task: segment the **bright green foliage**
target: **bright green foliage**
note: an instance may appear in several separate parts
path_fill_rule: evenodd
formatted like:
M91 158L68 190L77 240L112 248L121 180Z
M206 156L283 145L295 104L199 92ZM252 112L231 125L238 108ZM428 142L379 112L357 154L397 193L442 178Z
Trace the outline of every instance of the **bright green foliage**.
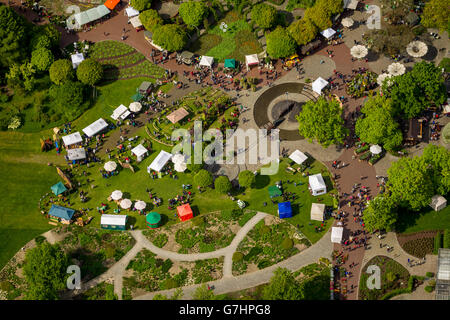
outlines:
M426 96L427 100L439 105L443 104L447 99L447 92L445 88L443 76L440 68L435 66L432 62L427 62L423 61L415 64L411 72L413 77L423 93Z
M255 182L256 180L254 173L248 170L244 170L239 173L238 181L239 179L239 185L245 188L251 187Z
M220 176L216 178L214 182L215 189L220 193L221 193L225 194L230 191L232 187L231 182L230 182L228 177L226 176Z
M35 81L35 77L34 77L36 70L33 64L29 62L26 62L20 65L14 64L9 68L9 72L6 75L7 80L9 85L16 86L22 86L25 90L30 91L34 90Z
M59 85L66 81L72 80L74 76L73 67L71 61L70 61L66 59L59 59L52 63L51 67L50 65L49 73L51 81L56 84Z
M213 178L210 172L204 169L202 169L194 176L194 180L195 184L201 187L205 187L210 186L213 182Z
M342 143L348 131L344 126L344 121L342 118L342 110L339 103L336 100L328 101L321 96L317 101L309 101L303 106L302 110L296 117L299 123L299 130L300 134L311 141L315 138L323 147L327 147L332 144Z
M271 279L268 285L264 288L263 293L263 300L299 300L303 298L300 285L296 280L291 271L287 269L283 268L279 268L275 270L274 275Z
M199 171L203 168L203 164L199 164L192 163L188 164L187 165L188 170L192 173L195 173ZM193 160L192 161L193 163Z
M366 229L370 232L377 230L384 230L391 231L397 220L396 205L391 197L384 195L379 195L369 202L368 209L364 211L364 221Z
M54 300L58 299L58 291L64 289L66 286L65 280L68 275L66 272L68 264L68 258L61 248L57 245L52 245L45 241L43 244L30 250L26 254L25 263L23 269L29 290L26 294L26 299L35 300Z
M52 24L44 24L46 25L35 26L35 30L34 33L41 33L45 35L49 38L50 42L50 49L59 46L61 35L60 31Z
M320 30L324 30L331 27L332 25L332 21L327 9L317 5L314 6L306 9L305 12L303 19L311 20L314 25Z
M76 71L78 80L87 85L91 85L91 86L95 84L101 80L103 76L103 68L101 64L97 61L91 58L89 58L82 61L80 65L78 66Z
M53 103L61 110L63 110L66 115L68 119L73 119L72 114L77 114L77 110L83 102L83 85L78 82L67 81L62 84L58 86L54 85L50 88L49 92L49 96L53 99Z
M430 28L437 28L441 30L446 30L450 22L450 17L449 13L450 7L450 0L431 0L426 3L423 13L421 17L421 22L423 26Z
M31 50L35 50L43 48L50 49L52 46L52 42L50 38L46 34L42 33L37 33L39 34L35 34L31 40Z
M135 9L141 12L151 8L151 0L130 0L130 6L131 6Z
M28 45L26 21L11 8L1 4L0 7L0 66L4 67L8 67L15 63L20 63L27 57L27 50L24 50Z
M295 53L296 45L294 40L285 29L279 26L272 32L266 34L267 48L267 52L271 57L275 59L282 58L289 56Z
M153 40L156 44L169 51L178 51L182 49L186 45L187 41L187 36L185 30L181 26L173 24L167 24L157 28L153 37Z
M343 0L317 0L315 6L313 7L318 9L316 10L319 10L324 7L329 16L335 15L339 13L342 13L344 9L344 5Z
M318 32L317 27L313 24L311 20L307 19L301 19L292 23L287 29L288 32L298 45L304 45L312 41L316 36Z
M207 284L203 284L203 285L198 287L195 291L193 295L193 299L196 300L215 300L215 296L213 291L208 289Z
M422 156L426 163L431 173L431 177L437 194L446 195L450 190L450 152L445 148L441 146L437 146L430 144L424 149Z
M163 24L163 20L159 15L157 11L152 9L151 9L144 11L139 14L139 18L145 29L150 31L153 32L155 27Z
M261 3L256 5L252 8L251 15L251 19L260 27L266 29L268 29L274 26L276 21L277 13L277 12L276 8L270 5L263 3Z
M365 117L357 120L355 128L356 133L362 141L372 144L381 144L388 150L392 150L401 145L403 138L401 131L398 124L393 117L392 100L378 96L370 97L361 110Z
M31 61L32 64L40 71L47 71L50 67L51 65L54 61L54 57L52 53L49 49L44 48L40 48L32 52Z
M179 9L179 13L185 24L189 26L196 26L196 27L200 26L207 13L208 9L203 2L189 1L188 2L184 2L180 5Z

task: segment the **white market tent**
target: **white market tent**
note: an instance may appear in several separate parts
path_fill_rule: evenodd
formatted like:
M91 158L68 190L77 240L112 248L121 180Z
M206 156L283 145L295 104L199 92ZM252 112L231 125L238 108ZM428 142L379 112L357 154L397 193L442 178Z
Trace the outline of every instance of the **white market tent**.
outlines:
M79 132L75 132L75 133L70 134L62 137L63 142L66 147L70 146L71 145L81 143L83 140Z
M75 14L69 17L66 21L67 27L70 29L79 29L84 25L99 19L110 13L110 10L104 5L100 5L98 6Z
M114 110L112 115L111 116L112 119L115 120L116 120L127 111L128 111L127 107L122 104Z
M327 192L326 185L321 174L317 174L309 176L309 186L311 190L312 195L315 196L321 195L326 193Z
M256 54L250 54L252 55L247 55L245 56L246 66L247 70L249 70L249 66L252 65L257 65L259 62L258 55Z
M72 149L69 149L67 152L68 159L72 161L75 160L81 160L86 158L86 152L84 148L76 148Z
M304 153L298 150L296 150L288 157L296 163L299 164L301 164L307 160L308 158Z
M433 195L430 205L434 211L439 211L445 208L447 204L447 202L446 198L440 195L435 195L434 197Z
M202 56L199 64L201 66L213 67L212 66L214 62L214 58L209 56Z
M142 22L140 21L139 16L135 16L130 19L130 22L134 28L138 28L142 26Z
M343 235L343 227L332 227L331 238L331 242L336 243L341 243Z
M325 38L329 39L337 32L334 29L330 28L327 29L320 32Z
M140 15L139 14L139 11L130 6L128 6L125 10L125 14L130 18L136 16Z
M148 150L141 144L140 144L131 150L132 154L136 155L138 159L138 161L142 161L143 157L147 154Z
M104 119L101 118L91 124L87 127L83 129L83 132L89 137L91 137L108 127L108 125Z
M322 89L323 89L328 85L328 81L320 77L319 77L312 83L312 87L313 91L317 93L317 94L321 94Z
M324 220L325 206L325 204L319 203L312 203L311 210L311 220L322 221Z
M73 68L74 69L76 69L81 62L85 60L83 53L74 53L76 54L72 54L71 57Z
M344 0L344 8L347 9L356 10L357 6L359 2L360 1L354 0Z
M103 225L126 226L127 215L116 215L106 214L102 214L101 216L101 220L100 224Z
M162 150L158 155L153 161L147 169L148 172L150 172L150 168L151 169L155 171L160 172L161 170L170 159L171 159L172 155L172 154Z

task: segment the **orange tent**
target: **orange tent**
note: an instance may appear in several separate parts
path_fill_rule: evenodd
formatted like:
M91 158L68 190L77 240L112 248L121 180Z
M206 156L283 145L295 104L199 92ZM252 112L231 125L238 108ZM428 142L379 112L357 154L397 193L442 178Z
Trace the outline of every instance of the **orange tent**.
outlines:
M185 204L181 206L178 206L177 209L178 215L181 221L186 221L193 218L193 213L191 208L189 204Z
M108 9L113 10L121 0L107 0L104 4Z

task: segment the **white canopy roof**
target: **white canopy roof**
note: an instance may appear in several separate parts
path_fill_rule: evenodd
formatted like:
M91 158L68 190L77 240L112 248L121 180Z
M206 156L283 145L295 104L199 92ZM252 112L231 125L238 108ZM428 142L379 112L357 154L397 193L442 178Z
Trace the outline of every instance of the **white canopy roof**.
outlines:
M434 195L432 198L430 205L434 210L439 210L445 207L446 207L447 202L446 198L440 195Z
M328 39L332 37L336 32L334 29L330 28L327 29L322 31L321 32L321 33L324 37Z
M150 168L151 169L155 171L160 172L161 170L170 159L171 159L172 155L172 154L162 150L158 155L153 161L147 169L148 172L150 172Z
M331 240L334 243L341 243L343 235L343 227L332 227Z
M175 171L180 172L184 172L187 168L187 167L186 163L182 162L179 162L175 163L174 167Z
M135 112L139 112L142 108L142 104L138 102L132 102L129 106L130 111Z
M214 58L209 56L202 56L201 60L200 61L200 66L203 66L212 67L212 66L214 62Z
M378 145L373 145L370 147L370 151L371 153L376 155L381 153L382 151L382 147Z
M322 89L326 87L328 85L328 81L327 81L320 77L319 77L312 83L312 87L313 91L319 94L321 94Z
M307 156L302 152L298 150L296 150L288 157L292 160L298 164L302 164L303 162L307 160Z
M121 116L120 114L120 119L123 120L127 118L131 113L128 109L127 111L125 111Z
M83 141L81 136L79 132L75 132L75 133L67 135L62 137L63 142L65 146L69 146L75 144L80 143Z
M69 149L67 152L68 159L72 161L73 160L78 160L85 159L86 157L86 152L84 148L75 148L73 149Z
M103 225L117 225L122 226L126 225L127 215L116 215L106 214L102 214L101 216L101 220L100 224Z
M317 174L309 176L309 184L312 190L314 191L326 189L326 185L321 174Z
M100 118L87 127L83 129L83 131L88 137L92 137L93 136L99 132L107 128L108 126L108 125L104 119Z
M312 203L311 212L311 220L322 221L323 221L324 217L325 208L325 204L319 203Z
M72 64L74 69L85 59L83 53L76 53L71 55Z
M251 65L258 64L259 62L257 54L252 54L250 55L246 55L245 57L246 63L247 65Z
M114 110L112 115L111 116L112 119L116 120L123 114L127 111L128 111L128 108L124 105L122 104Z
M139 16L135 16L130 19L130 22L134 28L137 28L142 26L142 24L139 18Z
M360 1L354 0L344 0L344 8L347 9L355 10L356 9L359 2Z
M132 149L131 152L138 157L140 157L146 154L149 151L141 144L139 144L139 145Z
M133 17L139 15L139 11L130 6L128 6L125 10L127 16L129 17Z
M124 209L128 209L131 208L132 205L132 201L129 199L122 199L120 202L120 207Z
M111 197L114 200L120 200L122 198L123 194L120 190L116 190L112 192Z

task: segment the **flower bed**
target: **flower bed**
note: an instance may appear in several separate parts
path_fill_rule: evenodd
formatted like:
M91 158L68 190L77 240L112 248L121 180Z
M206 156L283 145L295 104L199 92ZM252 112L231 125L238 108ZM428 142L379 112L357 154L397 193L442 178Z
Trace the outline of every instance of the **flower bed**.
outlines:
M360 74L355 75L347 85L347 93L353 97L359 98L365 95L367 91L375 88L377 84L376 82L377 74L373 72L367 71L366 73Z
M369 164L372 165L373 165L382 158L382 155L380 154L376 154L378 155L373 155L369 160Z
M364 161L369 159L371 155L371 153L369 152L365 152L367 153L362 154L359 158L360 161Z
M369 150L370 146L367 144L365 145L360 147L356 149L355 149L354 153L356 154L354 155L357 155Z

